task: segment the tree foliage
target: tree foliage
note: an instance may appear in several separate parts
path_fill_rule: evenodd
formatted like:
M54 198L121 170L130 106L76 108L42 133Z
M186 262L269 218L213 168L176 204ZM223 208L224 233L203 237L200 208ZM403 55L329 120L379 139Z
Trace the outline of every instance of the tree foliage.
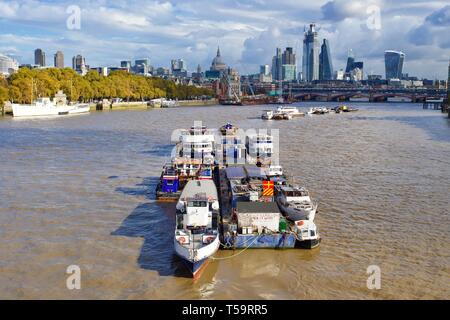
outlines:
M91 70L83 77L70 68L60 69L53 68L43 69L33 69L23 68L6 79L0 77L0 103L9 99L15 103L29 103L38 97L52 97L61 89L67 96L68 100L86 102L103 99L120 98L127 101L140 101L163 97L185 100L197 98L201 96L213 96L213 92L209 89L183 85L177 85L173 81L160 78L151 78L120 71L111 72L109 76L100 75L97 71Z

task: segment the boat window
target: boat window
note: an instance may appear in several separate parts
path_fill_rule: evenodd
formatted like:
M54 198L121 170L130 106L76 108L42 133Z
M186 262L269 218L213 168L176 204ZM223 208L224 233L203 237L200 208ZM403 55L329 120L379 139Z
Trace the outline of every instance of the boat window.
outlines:
M312 229L310 232L311 236L315 236L315 233Z

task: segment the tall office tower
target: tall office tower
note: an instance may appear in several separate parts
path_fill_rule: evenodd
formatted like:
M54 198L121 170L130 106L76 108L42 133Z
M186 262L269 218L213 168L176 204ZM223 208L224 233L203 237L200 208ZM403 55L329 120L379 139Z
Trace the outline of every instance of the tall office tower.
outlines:
M46 61L45 52L40 49L36 49L34 53L35 57L35 65L37 65L43 67L46 65Z
M178 59L178 69L183 70L187 70L187 68L186 61L182 59Z
M270 73L270 69L269 65L265 64L267 65L261 65L260 68L260 75L268 76Z
M401 79L402 75L404 59L405 59L405 55L404 53L399 51L388 50L386 51L385 52L385 64L386 78L387 80L392 79Z
M318 33L316 30L315 24L311 23L309 29L304 35L303 46L303 60L302 67L303 77L305 81L310 82L319 79L319 48Z
M134 72L138 74L148 74L150 70L150 63L149 59L137 59L139 60L135 60Z
M294 52L292 47L287 47L283 53L282 56L282 64L285 65L285 64L290 65L296 65L296 56Z
M349 49L348 54L347 63L345 71L345 73L350 73L353 68L354 68L354 64L355 60L352 49Z
M56 68L63 69L64 67L64 56L63 52L59 51L58 50L54 56L54 65Z
M72 62L72 68L78 73L82 75L84 75L87 73L87 69L88 69L86 65L85 58L81 55L80 54L78 55L73 57Z
M283 53L282 56L282 80L289 81L295 80L297 76L296 56L294 52L292 47L287 47Z
M331 54L328 40L324 39L321 47L321 51L319 57L320 62L319 65L319 79L322 80L332 80L334 72L333 73L333 68Z
M278 48L276 50L276 55L273 57L272 62L272 76L273 80L282 80L282 57L281 50L282 49Z

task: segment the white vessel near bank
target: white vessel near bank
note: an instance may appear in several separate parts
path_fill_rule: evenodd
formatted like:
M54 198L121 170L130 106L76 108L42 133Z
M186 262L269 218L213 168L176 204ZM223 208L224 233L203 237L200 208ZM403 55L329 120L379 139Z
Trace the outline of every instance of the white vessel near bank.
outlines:
M55 96L53 100L47 97L39 98L30 104L12 104L13 116L16 117L32 117L55 116L70 115L88 113L90 112L89 104L75 104L71 105L66 103L66 97L60 90Z
M174 240L175 253L182 259L191 273L194 279L198 278L206 266L209 259L218 250L220 245L218 224L219 222L219 205L217 189L213 180L191 180L186 185L176 206L176 226Z
M327 108L325 107L311 107L308 113L310 115L316 115L327 114L331 111Z
M281 106L276 109L276 113L279 113L291 115L293 117L300 116L304 116L305 114L298 109L298 108L290 106L286 107L287 106Z
M263 112L261 116L262 119L265 120L271 120L273 119L274 111L272 110L263 110Z
M289 220L293 221L306 220L313 221L317 210L317 203L311 199L309 192L305 188L301 187L293 186L281 186L278 191L275 199L281 211Z

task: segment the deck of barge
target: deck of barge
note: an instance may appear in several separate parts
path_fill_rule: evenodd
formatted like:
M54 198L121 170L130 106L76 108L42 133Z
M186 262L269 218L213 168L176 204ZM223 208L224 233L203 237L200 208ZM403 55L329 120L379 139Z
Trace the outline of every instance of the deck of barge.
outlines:
M224 169L220 169L218 172L218 183L220 203L220 209L222 222L221 235L222 249L239 249L250 248L254 249L259 248L266 249L271 248L276 249L298 248L295 235L289 232L281 233L257 234L259 233L243 234L238 233L232 223L231 196L231 192L229 188L229 184Z

